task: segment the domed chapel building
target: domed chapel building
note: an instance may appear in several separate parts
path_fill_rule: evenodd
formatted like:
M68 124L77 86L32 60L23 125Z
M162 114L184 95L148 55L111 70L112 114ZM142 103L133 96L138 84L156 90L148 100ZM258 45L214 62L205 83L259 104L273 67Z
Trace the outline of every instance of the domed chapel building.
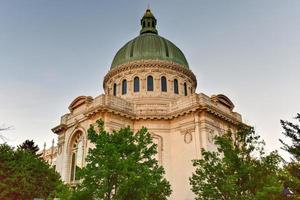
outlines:
M201 148L215 150L212 139L216 134L220 134L230 129L234 130L242 120L241 115L233 111L234 105L229 98L221 94L214 95L210 97L202 93L196 94L197 80L195 75L189 68L188 62L180 49L170 41L160 36L156 28L157 21L148 8L141 20L141 30L139 36L129 41L118 51L113 60L110 69L104 78L103 85L105 93L94 98L89 96L78 96L69 106L69 112L61 117L60 124L51 130L58 135L58 143L56 165L56 170L60 173L63 180L71 185L77 182L75 174L77 169L85 165L85 158L88 152L88 148L92 146L87 138L87 129L99 119L103 119L105 123L105 130L110 131L117 130L123 127L130 126L135 132L143 127L147 127L158 147L158 153L156 157L165 170L167 179L170 183L173 191L170 200L186 200L195 199L188 181L194 171L191 160L201 158Z

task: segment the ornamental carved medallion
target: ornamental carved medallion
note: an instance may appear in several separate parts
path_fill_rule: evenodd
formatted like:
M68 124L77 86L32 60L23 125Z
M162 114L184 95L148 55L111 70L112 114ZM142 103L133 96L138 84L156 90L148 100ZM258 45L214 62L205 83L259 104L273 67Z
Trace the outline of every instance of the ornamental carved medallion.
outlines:
M208 128L207 131L208 129L208 140L210 143L214 143L213 142L215 135L215 131L212 129Z
M192 131L187 131L184 135L184 142L187 144L191 143L193 138L191 132Z

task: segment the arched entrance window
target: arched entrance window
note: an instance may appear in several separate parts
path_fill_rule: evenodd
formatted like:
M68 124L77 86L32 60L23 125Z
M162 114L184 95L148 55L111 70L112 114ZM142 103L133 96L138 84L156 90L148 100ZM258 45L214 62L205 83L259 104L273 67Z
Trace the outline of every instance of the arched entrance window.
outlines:
M74 140L73 143L71 154L71 170L70 181L73 182L77 180L79 180L78 174L82 168L83 167L84 143L83 134L80 132L79 131L76 135Z
M156 147L157 153L153 158L154 158L160 163L158 164L162 164L162 156L163 144L163 140L162 136L152 133L151 134L151 138L152 136L153 143L157 145Z
M187 89L187 85L188 84L184 83L184 94L186 97L188 92Z
M118 84L114 83L113 88L113 95L116 96L117 96L117 85Z
M135 77L134 80L134 92L139 92L140 88L140 82L139 77Z
M175 94L179 94L178 81L177 79L174 79L174 92Z
M167 92L167 80L165 76L162 76L161 79L161 91L163 92Z
M128 94L127 93L127 80L126 79L122 81L122 95Z
M147 79L147 91L153 91L154 90L153 77L152 76L148 76Z

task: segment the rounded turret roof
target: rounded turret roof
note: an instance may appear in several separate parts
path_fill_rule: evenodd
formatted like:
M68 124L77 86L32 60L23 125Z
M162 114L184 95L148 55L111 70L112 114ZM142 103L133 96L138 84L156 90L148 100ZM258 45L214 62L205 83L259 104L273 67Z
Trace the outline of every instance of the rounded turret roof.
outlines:
M157 22L155 18L149 9L147 9L142 19L141 20L141 24L142 28L139 36L133 39L124 45L117 53L114 58L112 63L111 68L112 69L122 64L128 63L133 61L144 60L157 60L168 61L176 63L187 69L189 68L188 63L183 53L178 47L168 40L158 35L156 28L156 22Z

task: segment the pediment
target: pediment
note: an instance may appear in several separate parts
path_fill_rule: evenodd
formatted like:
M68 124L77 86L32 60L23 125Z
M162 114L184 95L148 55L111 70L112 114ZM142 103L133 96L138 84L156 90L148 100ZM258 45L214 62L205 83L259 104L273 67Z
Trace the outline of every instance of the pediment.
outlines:
M214 101L222 104L227 107L231 110L233 110L235 106L234 105L230 99L226 96L222 94L217 94L219 95L212 95L211 97L212 101Z
M69 107L70 112L71 112L75 111L73 110L79 107L84 104L90 104L93 100L94 99L90 96L80 96L78 97L74 100L72 102L69 106L68 109Z

